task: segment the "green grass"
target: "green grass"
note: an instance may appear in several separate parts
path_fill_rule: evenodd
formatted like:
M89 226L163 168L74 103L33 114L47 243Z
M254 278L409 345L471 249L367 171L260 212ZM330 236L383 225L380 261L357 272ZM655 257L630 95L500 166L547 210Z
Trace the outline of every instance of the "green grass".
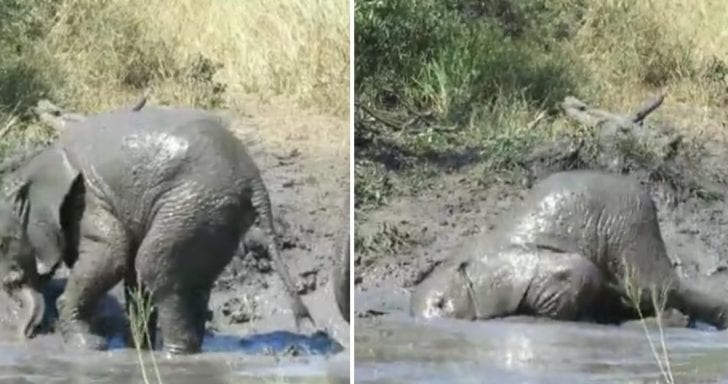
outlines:
M393 192L392 179L417 165L429 164L449 172L473 164L493 172L513 170L535 144L565 135L579 137L593 133L559 117L557 104L567 95L573 95L607 110L628 112L648 95L660 89L668 90L668 102L722 110L728 103L728 48L723 21L728 18L728 7L724 2L707 0L688 3L684 0L642 1L525 0L482 2L463 0L444 2L433 0L394 0L386 2L365 0L355 2L355 62L357 103L366 106L356 114L357 198L356 207L368 209L383 204Z

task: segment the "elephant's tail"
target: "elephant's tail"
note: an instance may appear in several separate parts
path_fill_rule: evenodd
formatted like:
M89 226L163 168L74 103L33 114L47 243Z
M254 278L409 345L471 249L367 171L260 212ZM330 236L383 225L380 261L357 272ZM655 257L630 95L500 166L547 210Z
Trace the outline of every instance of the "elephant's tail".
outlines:
M350 321L350 259L349 231L347 231L343 241L344 247L335 247L340 255L339 267L335 269L333 278L335 299L340 312L343 318L348 322Z
M273 222L271 205L269 195L261 177L258 176L254 178L252 188L252 204L259 218L260 227L264 235L265 246L284 285L290 300L297 327L300 327L301 322L307 318L315 328L315 323L307 308L299 295L286 266L282 259L279 248L276 233Z

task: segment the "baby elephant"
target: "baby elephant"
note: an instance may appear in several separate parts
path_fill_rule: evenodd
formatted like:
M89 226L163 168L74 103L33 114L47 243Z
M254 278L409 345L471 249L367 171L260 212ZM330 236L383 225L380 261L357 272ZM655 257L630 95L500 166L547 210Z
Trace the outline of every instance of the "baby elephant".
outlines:
M148 294L157 311L165 349L173 353L194 353L201 349L210 291L215 280L232 258L241 237L258 217L266 239L268 251L292 301L296 324L305 319L313 323L307 308L301 301L279 253L273 226L269 196L253 160L219 117L197 109L147 107L141 110L125 110L100 114L69 123L72 129L65 129L54 144L30 160L5 181L7 198L0 204L0 276L7 290L17 292L27 310L26 321L21 327L27 336L32 336L34 327L42 317L42 303L37 292L42 282L62 261L72 267L65 290L58 300L59 316L58 327L68 343L92 349L106 348L104 339L92 333L89 322L100 299L122 279L128 288L139 287ZM155 320L149 325L152 332L156 327Z
M508 216L508 221L500 230L485 235L439 267L415 289L411 303L412 314L428 317L439 316L474 320L519 315L533 315L565 320L618 323L638 317L637 307L647 317L655 312L655 298L663 297L665 307L676 309L696 320L700 320L721 329L728 327L728 302L695 289L687 282L679 279L668 258L658 224L654 202L635 180L629 177L594 171L573 171L553 174L536 185L520 207Z

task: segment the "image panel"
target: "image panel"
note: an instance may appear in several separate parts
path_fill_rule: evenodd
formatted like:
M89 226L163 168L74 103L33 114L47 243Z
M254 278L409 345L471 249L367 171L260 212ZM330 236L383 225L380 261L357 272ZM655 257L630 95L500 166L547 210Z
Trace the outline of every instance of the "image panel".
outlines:
M349 269L350 212L350 1L192 1L188 0L56 1L0 1L0 227L0 382L212 383L346 383L350 382Z
M355 129L355 288L355 382L360 383L402 383L721 382L728 374L721 357L728 352L724 330L728 325L727 223L728 159L725 98L728 61L728 40L720 37L728 16L728 4L701 0L688 9L680 0L659 2L355 0Z

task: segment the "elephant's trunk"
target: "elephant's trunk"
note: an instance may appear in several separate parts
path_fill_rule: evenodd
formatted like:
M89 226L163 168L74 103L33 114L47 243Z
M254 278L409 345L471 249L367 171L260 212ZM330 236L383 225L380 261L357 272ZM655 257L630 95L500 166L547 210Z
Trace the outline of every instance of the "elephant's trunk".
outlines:
M728 328L728 302L693 287L682 281L678 289L673 290L669 298L668 306L675 308L694 319L710 324L721 330Z
M15 297L19 300L22 308L22 312L20 318L20 331L24 337L31 338L35 336L44 316L45 308L44 298L37 288L29 285L23 285L14 293Z

